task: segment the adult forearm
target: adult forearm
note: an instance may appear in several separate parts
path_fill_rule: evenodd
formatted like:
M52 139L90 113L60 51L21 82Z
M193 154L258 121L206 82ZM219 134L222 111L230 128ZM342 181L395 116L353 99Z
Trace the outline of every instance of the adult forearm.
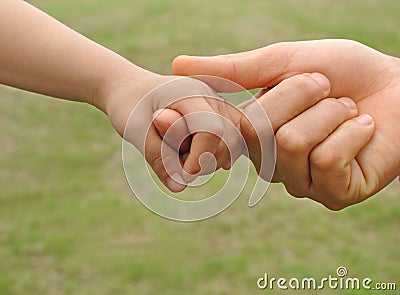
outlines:
M17 0L1 0L0 5L0 83L14 87L55 97L85 102L93 103L93 97L109 83L123 75L128 75L132 78L145 71L126 60L117 54L92 41L72 30L46 14L23 1Z

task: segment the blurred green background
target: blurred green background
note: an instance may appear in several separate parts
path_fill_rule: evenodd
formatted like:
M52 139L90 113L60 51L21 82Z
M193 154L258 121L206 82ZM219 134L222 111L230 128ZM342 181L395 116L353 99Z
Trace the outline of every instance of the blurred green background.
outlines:
M312 276L319 278L335 274L338 266L345 265L353 277L367 277L384 282L395 281L400 288L400 217L399 184L395 183L368 201L340 212L332 212L310 201L290 198L281 185L272 185L262 203L250 210L246 205L247 198L243 197L226 211L215 218L199 223L185 224L167 221L148 211L132 195L125 180L121 162L121 141L103 114L86 105L61 101L0 86L0 133L1 137L0 176L0 294L285 294L276 290L262 291L257 289L256 280L266 272L273 276L286 278ZM172 57L180 54L209 55L242 51L281 41L323 38L347 38L357 40L387 53L400 56L400 4L399 0L271 1L259 0L253 1L103 0L37 0L32 3L76 30L146 68L160 73L169 74ZM354 291L323 290L320 294L360 294ZM297 291L296 294L309 294L311 291Z

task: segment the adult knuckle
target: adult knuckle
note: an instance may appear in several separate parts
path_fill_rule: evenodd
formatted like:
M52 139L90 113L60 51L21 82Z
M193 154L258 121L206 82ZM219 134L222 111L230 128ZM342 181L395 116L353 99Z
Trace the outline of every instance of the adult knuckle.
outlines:
M326 109L327 109L334 113L338 116L343 117L347 116L351 111L352 110L348 107L347 107L341 102L338 99L334 98L327 98L321 101L322 106L320 107Z
M259 136L257 132L257 126L255 126L248 120L243 117L242 116L240 123L240 129L242 134L244 138L248 143L252 144L259 141Z
M304 75L299 75L293 76L292 81L293 85L300 88L306 88L310 86L310 84L312 85L310 77L307 76L309 75L306 75L302 74Z
M291 128L288 128L284 126L283 126L277 131L276 136L276 142L278 147L278 151L281 150L285 151L289 153L298 153L303 152L308 149L309 144L308 144L303 135L300 134Z
M338 149L338 147L330 147L328 148L322 148L314 150L310 155L310 160L312 167L318 169L318 170L327 171L341 167L343 163L343 159Z
M319 193L315 194L316 198L315 199L328 209L332 211L338 211L342 210L351 205L358 202L355 199L354 195L347 191L344 190L340 192L338 191L334 192L330 191L327 191L323 193Z
M336 99L334 98L325 98L320 102L322 105L322 107L331 109L340 108L342 105L343 107L345 106Z
M298 75L293 77L293 85L299 89L303 89L302 90L310 95L318 95L319 93L320 97L323 93L323 90L319 87L318 83L307 74L302 74L304 75Z
M338 198L341 200L335 200L335 202L329 201L331 202L322 203L326 208L332 211L340 211L344 209L350 205L341 198Z
M306 197L307 194L301 189L297 186L294 186L289 184L285 184L285 188L288 193L292 196L296 198L302 198Z

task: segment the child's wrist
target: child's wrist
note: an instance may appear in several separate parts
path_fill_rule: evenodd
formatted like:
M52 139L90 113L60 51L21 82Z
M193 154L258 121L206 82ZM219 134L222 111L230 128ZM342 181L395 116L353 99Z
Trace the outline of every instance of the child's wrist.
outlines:
M104 70L99 75L100 78L96 81L97 84L91 98L88 99L88 103L91 104L105 113L108 114L108 110L114 99L117 97L119 92L122 96L123 89L129 87L133 96L135 93L135 89L140 87L142 80L149 76L155 75L155 74L136 66L128 61L123 60L104 67Z

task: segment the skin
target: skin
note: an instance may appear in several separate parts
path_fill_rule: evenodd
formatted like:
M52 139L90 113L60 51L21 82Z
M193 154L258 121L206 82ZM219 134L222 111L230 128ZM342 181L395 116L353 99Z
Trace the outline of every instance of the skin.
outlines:
M249 155L261 177L271 182L268 166L268 160L269 154L263 156L260 150L260 141L268 141L268 129L261 125L266 123L261 117L259 120L256 105L261 105L270 121L274 134L282 133L286 135L287 130L294 128L303 128L302 125L308 125L307 133L314 142L310 142L310 146L321 141L347 121L356 126L367 127L361 128L364 133L366 143L375 131L373 121L363 122L363 117L357 117L358 111L355 103L350 98L344 97L337 99L328 97L330 90L330 82L326 77L318 73L296 75L285 80L269 91L262 90L257 96L257 101L252 100L240 106L239 116L230 116L236 121L232 121L243 135L249 150ZM282 150L282 144L278 144L283 139L277 139L278 149L277 154L277 166L272 181L279 181L280 173L290 170L304 173L302 164L309 162L303 153L293 155L291 151ZM184 132L188 128L183 124L176 127L174 123L181 117L175 111L167 109L159 113L154 123L161 137L171 128L175 128L175 133ZM294 181L294 186L306 185L308 178L289 180ZM186 142L181 147L182 154L189 149L194 143ZM287 164L288 169L284 170L282 164ZM256 119L251 122L245 118L251 118ZM261 160L266 161L263 166ZM171 140L168 144L174 144Z
M313 43L279 44L247 53L204 59L181 57L174 62L174 72L184 75L198 74L212 74L232 79L247 88L274 86L284 79L301 72L321 72L332 81L331 93L333 97L349 96L354 99L359 110L370 113L377 123L377 131L371 141L366 144L374 126L369 117L362 117L352 125L348 120L326 137L336 123L332 121L321 136L309 131L316 139L304 135L302 126L321 113L320 109L330 109L322 107L308 114L305 118L285 127L287 121L278 116L276 127L278 149L288 152L278 163L276 177L285 183L289 191L298 196L308 195L335 210L364 199L384 186L398 173L399 161L398 151L399 135L392 131L398 121L396 117L399 63L397 59L389 57L350 41L327 41L323 44ZM120 56L80 35L23 1L15 0L3 0L0 4L0 40L2 45L0 53L0 83L14 87L59 98L89 103L106 113L119 134L123 136L130 113L144 96L156 88L178 78L157 75L136 66ZM219 135L225 131L224 123L217 120L206 127L216 133L196 132L192 135L190 148L182 156L183 170L168 158L166 163L162 163L161 150L162 141L153 124L147 134L128 139L139 148L163 183L173 191L183 190L185 185L184 177L188 181L195 173L208 173L207 169L200 171L199 156L206 152L213 154L217 159L217 167L228 168L232 160L225 156L226 147L220 142ZM179 91L171 96L183 94L192 98L167 106L181 116L201 111L220 114L238 125L251 146L254 162L259 166L259 157L253 131L244 117L226 107L206 98L215 94L211 88L197 80L179 80ZM152 120L154 112L167 105L162 95L154 96L139 118L134 118L135 128L141 130L141 122ZM270 100L283 99L286 89L274 87L282 92L269 92L259 98L265 108L270 105ZM311 83L309 77L292 79L291 93ZM196 130L205 120L193 120L185 123L188 130ZM284 163L291 155L299 169L287 171ZM321 103L321 96L311 91L312 102L308 109ZM177 169L174 180L166 171L164 166L170 164ZM308 174L309 186L304 187L290 181L297 177L304 184ZM344 137L352 137L351 144L343 145ZM301 113L291 110L291 120ZM177 150L171 147L168 152L172 157ZM350 149L335 149L335 146L346 146ZM251 105L244 110L251 116ZM308 154L308 166L304 157L297 156ZM331 105L341 106L332 100ZM331 67L332 63L342 67ZM327 194L320 194L321 190Z
M151 123L149 132L145 134L145 122L151 122L155 111L168 105L165 97L180 97L190 96L191 98L173 103L169 107L181 115L185 115L201 111L212 113L218 112L225 117L229 117L229 113L224 113L224 109L219 109L218 103L206 98L217 94L208 85L198 80L168 76L161 76L138 67L122 57L72 30L24 1L16 0L1 0L0 5L0 83L10 86L58 98L88 103L96 107L108 115L117 132L122 136L130 114L144 96L158 87L172 81L176 87L174 89L168 88L167 93L162 91L154 92L150 99L143 104L140 115L132 119L133 125L129 126L137 131L137 136L131 136L134 132L126 132L128 140L134 144L143 154L161 180L170 190L177 192L185 189L184 170L190 175L200 171L199 156L206 152L215 154L220 144L219 134L224 131L224 123L217 120L208 120L206 127L216 133L198 132L193 135L192 141L197 144L187 153L183 169L173 161L176 150L166 147L166 157L161 157L161 146L162 140ZM195 130L204 120L194 118L186 122L189 129ZM228 166L230 159L223 156L217 158L217 167ZM165 165L171 165L174 178L166 172Z
M324 74L331 82L330 97L351 97L356 107L347 99L342 100L351 111L343 113L332 99L316 102L302 113L283 124L276 124L277 162L274 180L284 183L288 192L297 197L308 197L333 210L339 210L356 203L362 202L382 189L400 173L400 133L398 129L400 121L400 59L386 55L354 41L346 40L317 40L312 41L280 43L247 52L211 57L200 57L180 56L173 61L173 73L180 75L213 75L232 80L247 89L262 87L268 89L279 84L258 99L263 99L289 78L301 73L316 72ZM282 102L277 108L267 103L262 103L272 122L279 122L279 110L286 105L284 93L275 97ZM251 137L251 129L243 125L241 131L245 137ZM304 82L298 81L300 89L305 86ZM354 118L357 109L360 116Z

